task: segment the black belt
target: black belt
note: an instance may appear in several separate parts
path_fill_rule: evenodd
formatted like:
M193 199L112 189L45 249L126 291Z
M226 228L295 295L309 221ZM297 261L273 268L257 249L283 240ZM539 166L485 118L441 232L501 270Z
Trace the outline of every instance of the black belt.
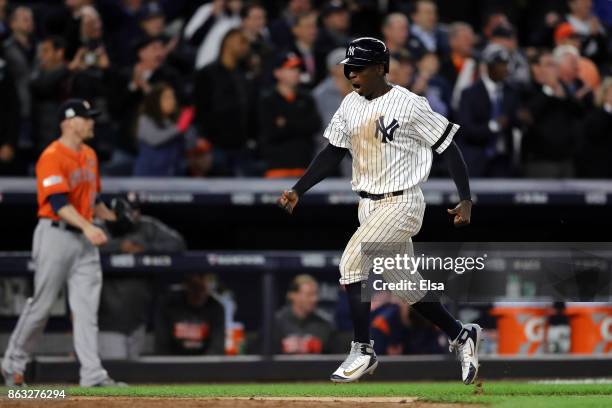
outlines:
M377 194L373 194L361 191L357 194L362 198L367 198L373 200L378 200L382 199L401 195L405 193L405 190L399 190L401 191L390 192L392 193Z
M63 222L57 221L52 221L50 226L64 230L76 233L82 233L82 231L78 228Z

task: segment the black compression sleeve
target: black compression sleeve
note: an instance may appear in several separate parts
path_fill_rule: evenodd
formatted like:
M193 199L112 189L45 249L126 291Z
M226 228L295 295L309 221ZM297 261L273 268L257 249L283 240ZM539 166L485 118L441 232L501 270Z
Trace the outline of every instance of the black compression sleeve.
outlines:
M328 143L328 145L317 155L308 168L305 173L292 188L297 192L298 196L302 196L307 191L315 185L333 173L346 154L347 149L338 147Z
M441 155L443 156L448 167L449 172L457 188L459 194L460 200L470 200L471 196L467 166L460 150L456 143L453 140Z

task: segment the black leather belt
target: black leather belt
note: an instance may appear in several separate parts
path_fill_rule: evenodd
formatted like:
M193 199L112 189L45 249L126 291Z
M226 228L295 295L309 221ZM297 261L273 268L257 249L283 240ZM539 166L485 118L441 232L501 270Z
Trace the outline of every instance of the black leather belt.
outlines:
M52 221L50 226L64 230L76 233L83 233L80 229L66 223L58 221Z
M373 200L378 200L391 197L398 196L404 194L405 190L399 190L401 191L390 192L392 193L376 194L372 194L365 192L361 191L357 194L362 198L367 198Z

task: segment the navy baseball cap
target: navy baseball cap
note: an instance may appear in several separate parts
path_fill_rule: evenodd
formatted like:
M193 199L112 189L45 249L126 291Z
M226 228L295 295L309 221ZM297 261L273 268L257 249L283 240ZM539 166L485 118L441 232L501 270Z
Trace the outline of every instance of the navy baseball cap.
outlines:
M342 12L347 12L348 10L347 6L341 1L337 0L333 0L325 6L323 8L321 12L321 18L325 19L327 17L335 13Z
M144 21L153 18L166 16L164 12L160 5L156 2L151 2L144 5L144 9L140 15L140 21Z
M92 119L100 115L99 111L92 109L91 104L87 101L83 99L69 99L62 104L58 112L58 122L60 123L67 119L70 119L76 117L80 117L90 119Z

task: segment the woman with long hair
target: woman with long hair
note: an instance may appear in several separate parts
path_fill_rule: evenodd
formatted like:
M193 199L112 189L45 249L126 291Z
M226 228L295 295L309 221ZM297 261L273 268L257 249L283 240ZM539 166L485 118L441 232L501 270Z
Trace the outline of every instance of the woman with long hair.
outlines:
M134 169L134 176L176 176L181 174L184 166L184 142L183 137L184 129L178 128L179 109L174 89L167 84L162 83L154 86L150 92L145 97L137 123L136 135L138 140L139 150Z

